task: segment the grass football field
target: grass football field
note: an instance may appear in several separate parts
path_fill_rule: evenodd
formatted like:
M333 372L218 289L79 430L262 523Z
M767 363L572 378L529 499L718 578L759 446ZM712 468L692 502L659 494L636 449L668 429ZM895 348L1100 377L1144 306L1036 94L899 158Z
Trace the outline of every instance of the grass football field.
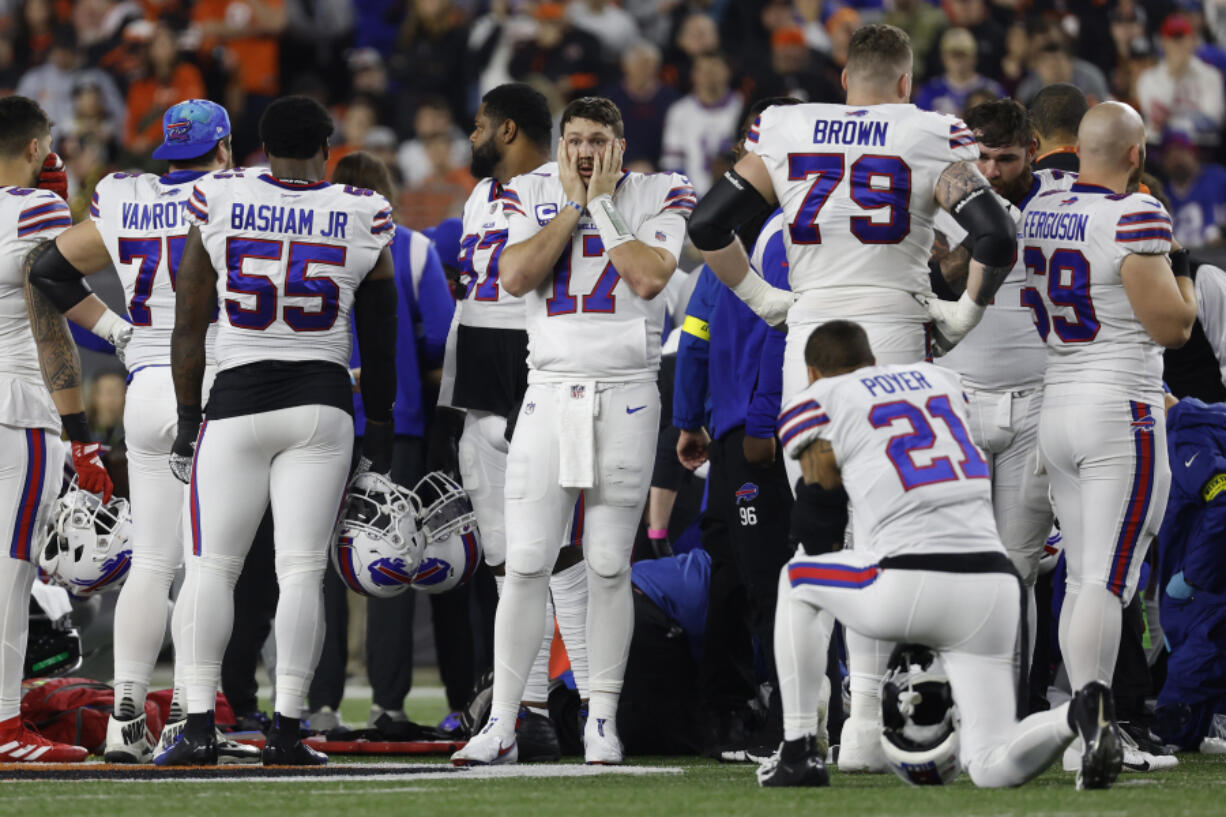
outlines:
M756 786L751 765L730 765L704 759L661 757L634 758L628 766L613 770L590 768L573 761L555 766L504 767L494 770L452 770L443 758L332 757L332 766L378 762L380 773L342 779L315 778L308 773L286 780L244 780L240 771L221 780L73 780L0 782L0 815L27 817L170 815L174 817L224 817L244 815L287 817L337 817L341 815L523 815L533 817L604 815L679 817L686 815L801 815L939 817L962 815L1177 817L1184 815L1226 815L1226 756L1184 755L1178 768L1157 774L1123 774L1111 791L1074 792L1072 775L1055 768L1019 790L976 790L965 776L946 788L909 788L892 776L843 775L832 768L830 789L763 790ZM414 721L436 723L446 712L440 691L425 689L413 693L406 708ZM342 714L349 723L361 725L369 701L348 700ZM400 774L386 775L384 764L392 764Z

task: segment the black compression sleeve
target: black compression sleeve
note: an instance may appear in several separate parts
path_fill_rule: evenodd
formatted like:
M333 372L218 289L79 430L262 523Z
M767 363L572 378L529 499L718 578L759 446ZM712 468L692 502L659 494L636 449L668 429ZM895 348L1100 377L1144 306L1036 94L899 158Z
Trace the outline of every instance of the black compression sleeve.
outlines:
M959 300L959 295L952 290L945 278L938 261L934 259L930 259L929 264L929 274L930 284L934 293L939 300L955 301Z
M361 362L361 391L366 417L376 422L390 422L396 390L396 375L395 362L397 327L397 300L399 296L394 281L390 278L373 280L367 278L355 293L355 323Z
M69 262L53 242L52 248L40 256L35 262L30 272L30 282L62 313L67 311L89 296L92 292L82 273Z
M949 210L956 220L967 232L970 243L972 259L991 268L1012 267L1016 259L1017 231L1015 223L993 193L988 188L980 188L970 192Z
M733 170L729 170L716 182L699 203L689 220L688 233L695 246L701 251L712 251L726 248L736 238L735 231L745 222L764 212L769 212L771 206L751 184Z

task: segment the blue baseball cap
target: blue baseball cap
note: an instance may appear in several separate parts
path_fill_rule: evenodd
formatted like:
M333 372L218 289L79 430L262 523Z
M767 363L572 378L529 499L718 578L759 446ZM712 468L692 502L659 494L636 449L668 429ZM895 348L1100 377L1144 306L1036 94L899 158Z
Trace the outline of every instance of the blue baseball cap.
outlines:
M452 217L444 220L437 225L423 229L422 232L434 243L441 262L444 266L459 268L460 243L463 230L462 223L459 218Z
M171 106L163 116L164 141L152 154L155 159L181 160L198 158L211 150L218 141L230 134L231 128L228 114L222 106L205 99L189 99Z

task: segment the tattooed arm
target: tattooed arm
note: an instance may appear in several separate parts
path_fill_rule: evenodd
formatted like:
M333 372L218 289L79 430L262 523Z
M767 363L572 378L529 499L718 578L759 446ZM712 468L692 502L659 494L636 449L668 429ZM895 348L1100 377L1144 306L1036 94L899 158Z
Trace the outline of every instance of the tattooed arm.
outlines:
M934 234L934 241L930 262L930 268L935 265L946 285L955 296L965 291L971 258L969 249L960 245L949 247L949 238L938 230Z
M818 484L823 488L829 490L837 488L842 485L841 473L836 461L831 442L820 438L815 440L801 452L800 459L805 484Z
M985 179L973 163L965 161L950 164L939 178L935 195L937 203L952 214L969 235L970 255L966 281L966 292L976 305L986 306L1012 268L1016 258L1016 225Z
M37 244L26 256L22 265L27 309L31 330L37 346L40 366L44 381L61 416L73 415L84 412L83 398L81 389L82 371L78 349L71 336L66 319L41 291L31 285L29 274L35 263L54 246L52 239Z
M171 367L177 401L181 408L201 409L203 380L205 365L205 337L216 300L216 272L205 248L198 228L193 226L189 232L177 276L175 322L171 342Z

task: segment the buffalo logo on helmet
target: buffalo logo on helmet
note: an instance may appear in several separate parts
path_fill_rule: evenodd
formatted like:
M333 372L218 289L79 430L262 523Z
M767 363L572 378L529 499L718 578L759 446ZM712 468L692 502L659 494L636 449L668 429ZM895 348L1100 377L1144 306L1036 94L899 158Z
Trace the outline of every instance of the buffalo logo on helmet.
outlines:
M382 558L371 563L368 569L372 580L375 584L389 586L408 584L414 580L413 571L409 570L405 560L401 558Z
M758 498L760 491L759 486L751 482L746 482L735 491L735 500L736 504L749 504Z
M125 577L131 565L131 550L124 550L105 560L99 570L99 578L92 580L72 579L72 584L82 593L88 594L121 580Z

